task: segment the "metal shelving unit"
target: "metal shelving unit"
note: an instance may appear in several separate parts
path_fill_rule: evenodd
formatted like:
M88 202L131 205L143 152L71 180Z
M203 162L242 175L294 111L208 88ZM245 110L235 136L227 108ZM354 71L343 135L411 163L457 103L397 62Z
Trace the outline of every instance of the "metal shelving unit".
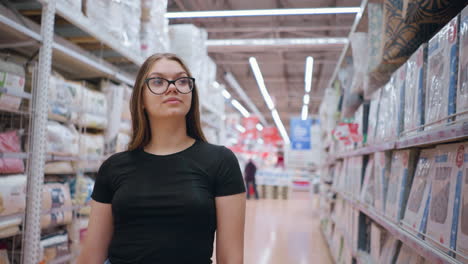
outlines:
M399 225L388 220L383 216L377 212L371 207L367 205L348 196L338 192L339 195L356 209L360 211L365 214L374 221L379 224L383 227L394 236L410 247L414 250L420 255L434 263L461 264L461 263L438 248L431 245L425 241L414 235L403 228Z

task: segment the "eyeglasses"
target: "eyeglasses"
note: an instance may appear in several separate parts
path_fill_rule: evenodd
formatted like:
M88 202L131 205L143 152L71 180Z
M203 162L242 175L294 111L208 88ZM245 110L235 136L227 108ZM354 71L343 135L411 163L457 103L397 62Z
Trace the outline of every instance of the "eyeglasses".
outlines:
M186 94L191 93L194 88L195 78L189 77L182 77L175 80L168 80L163 78L158 77L154 78L148 78L144 81L151 92L157 95L160 95L165 94L171 84L175 84L174 85L179 93Z

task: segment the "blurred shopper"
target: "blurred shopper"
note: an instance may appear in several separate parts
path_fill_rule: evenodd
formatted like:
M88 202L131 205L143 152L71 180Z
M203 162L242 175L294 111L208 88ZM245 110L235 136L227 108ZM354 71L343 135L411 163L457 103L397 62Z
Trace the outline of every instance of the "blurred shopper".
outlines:
M253 189L256 199L260 199L257 191L255 175L256 175L257 168L252 159L249 159L249 160L245 167L244 174L246 184L247 188L247 199L250 199L250 188L254 188Z
M155 54L147 59L139 70L131 99L131 108L133 127L133 135L127 151L113 155L103 163L99 170L92 195L93 201L85 245L78 260L79 264L169 263L186 264L190 263L205 264L212 263L214 237L216 231L216 263L243 264L245 204L245 188L238 161L232 152L225 147L212 145L206 142L201 127L197 88L189 70L182 60L173 54Z

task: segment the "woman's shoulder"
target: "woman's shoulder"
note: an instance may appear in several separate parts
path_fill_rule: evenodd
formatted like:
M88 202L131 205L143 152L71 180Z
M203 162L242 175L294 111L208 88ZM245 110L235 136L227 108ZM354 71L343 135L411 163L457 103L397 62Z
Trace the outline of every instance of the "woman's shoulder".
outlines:
M204 152L208 152L209 154L216 155L221 157L225 157L227 155L231 155L232 151L224 146L223 145L219 145L206 142L201 142L200 145L201 150Z

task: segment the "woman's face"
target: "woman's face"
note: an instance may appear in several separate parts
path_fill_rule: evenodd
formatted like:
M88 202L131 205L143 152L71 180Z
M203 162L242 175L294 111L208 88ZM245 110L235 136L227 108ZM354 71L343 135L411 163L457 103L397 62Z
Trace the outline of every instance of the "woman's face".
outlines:
M143 98L144 108L150 118L155 118L159 119L181 117L185 117L190 110L192 97L192 93L183 94L178 91L177 90L174 84L170 84L167 90L163 94L157 95L152 92L145 83L143 89ZM178 62L163 58L153 64L146 78L155 78L157 77L169 80L175 80L182 77L189 77L188 74Z

